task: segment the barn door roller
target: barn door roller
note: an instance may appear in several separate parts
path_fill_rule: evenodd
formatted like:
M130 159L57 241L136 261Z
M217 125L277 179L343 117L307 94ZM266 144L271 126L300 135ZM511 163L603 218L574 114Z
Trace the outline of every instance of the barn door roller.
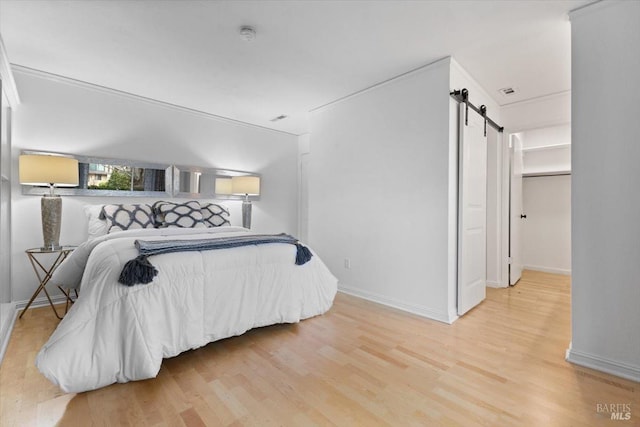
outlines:
M499 132L503 132L504 128L500 126L486 115L487 109L485 105L481 105L479 108L472 104L469 100L469 94L468 89L464 88L461 90L455 90L450 92L450 96L460 103L462 102L465 103L465 125L468 125L468 112L470 108L480 115L484 118L484 134L486 137L486 125L488 124Z

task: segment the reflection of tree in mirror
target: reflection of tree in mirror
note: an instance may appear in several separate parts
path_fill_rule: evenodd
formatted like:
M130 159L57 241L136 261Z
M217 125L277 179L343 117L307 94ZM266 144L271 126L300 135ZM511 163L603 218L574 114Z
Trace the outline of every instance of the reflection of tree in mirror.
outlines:
M131 168L125 166L121 167L117 166L113 166L111 172L107 181L96 185L90 185L89 187L90 189L113 190L124 190L126 191L131 190Z
M133 183L132 181L133 188L131 188L135 191L144 191L144 173L145 169L143 168L139 168L135 167L134 169L133 167Z

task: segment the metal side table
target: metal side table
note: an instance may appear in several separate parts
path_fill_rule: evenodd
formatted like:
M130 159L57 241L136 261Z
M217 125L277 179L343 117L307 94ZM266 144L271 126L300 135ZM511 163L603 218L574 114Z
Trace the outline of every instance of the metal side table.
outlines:
M21 318L42 290L44 291L49 303L57 318L63 319L58 313L46 288L47 284L58 267L77 246L62 246L58 249L36 248L32 248L25 251L36 275L39 281L39 285L26 306L22 311L19 318ZM66 290L59 286L60 291L66 296L65 311L65 315L69 307L69 303L74 303L70 296L71 290ZM37 258L41 255L53 255L57 254L53 262L48 266ZM76 295L77 298L77 291L75 291Z

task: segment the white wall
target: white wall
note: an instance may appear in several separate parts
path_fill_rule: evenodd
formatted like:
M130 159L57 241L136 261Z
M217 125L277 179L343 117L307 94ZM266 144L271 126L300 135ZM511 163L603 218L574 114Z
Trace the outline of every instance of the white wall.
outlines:
M11 135L11 117L12 111L4 90L0 94L2 101L0 104L1 111L0 134L0 256L0 303L7 303L11 302L11 264L10 260L11 244ZM2 81L4 83L4 77Z
M444 60L312 112L309 175L309 241L339 280L341 290L443 321L452 321L448 305L449 261L448 257L449 233L449 60ZM350 268L345 268L345 259L350 260Z
M525 130L541 128L547 128L561 125L565 125L571 122L571 92L563 92L555 94L501 106L501 124L508 132L513 133Z
M298 136L298 231L297 236L303 243L308 241L309 207L308 171L310 152L310 135L309 133Z
M572 13L572 148L572 343L567 360L607 371L640 381L640 249L640 192L638 188L640 181L640 142L640 105L637 100L640 89L640 56L636 48L640 39L640 1L599 2Z
M0 135L0 304L9 304L11 300L11 264L10 260L11 246L11 178L12 112L19 106L20 100L2 38L0 37L0 77L2 90L0 94L1 100L0 104L1 112ZM6 324L5 314L10 312L7 305L1 305L5 308L0 311L0 320L2 324ZM3 327L0 327L0 361L2 352L3 336Z
M563 274L571 274L571 176L558 176L528 177L523 179L523 207L527 218L522 223L522 262L525 269L535 270Z
M561 173L570 173L571 169L571 148L569 144L565 146L550 148L541 148L527 149L523 150L523 173L525 176L530 175L535 175Z
M523 143L523 149L533 149L550 148L560 146L571 145L571 127L569 123L560 125L527 130L522 132L526 137Z
M35 288L35 277L24 253L25 249L41 245L39 196L22 196L17 176L17 159L21 149L34 149L86 155L140 160L162 163L224 168L250 171L262 174L261 200L254 203L252 228L259 232L297 232L297 158L298 147L296 136L200 115L107 91L94 89L25 72L14 71L22 103L14 117L12 211L13 215L12 284L14 301L23 301L29 298ZM123 198L64 197L61 244L79 244L86 238L86 222L81 207L85 204L123 202ZM232 224L241 224L240 202L224 202L232 208ZM149 202L155 199L137 199L138 202Z
M447 58L422 69L384 83L313 112L311 118L309 181L309 241L339 279L341 290L445 322L456 320L457 219L457 103L447 95L451 89L469 88L471 102L477 105L486 104L491 118L499 121L499 107L454 60ZM493 162L501 160L497 132L490 139L495 148ZM494 187L494 217L499 209L498 195L502 190ZM494 218L495 240L499 239L499 221ZM497 186L499 179L494 176L490 185Z

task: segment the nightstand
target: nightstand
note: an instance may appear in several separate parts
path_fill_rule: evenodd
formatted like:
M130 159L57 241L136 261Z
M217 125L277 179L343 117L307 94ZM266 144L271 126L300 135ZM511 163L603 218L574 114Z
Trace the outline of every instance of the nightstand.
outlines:
M25 251L36 275L39 281L39 285L26 306L18 318L21 318L42 290L44 291L49 303L57 318L62 319L56 309L46 288L47 284L51 278L54 272L58 267L77 246L62 246L58 249L36 248L32 248ZM57 287L62 291L66 298L65 315L69 307L69 303L74 303L70 296L71 290L65 290L60 286ZM50 264L44 263L44 259L39 260L37 257L55 255L54 261ZM77 298L77 291L75 291L76 295Z

